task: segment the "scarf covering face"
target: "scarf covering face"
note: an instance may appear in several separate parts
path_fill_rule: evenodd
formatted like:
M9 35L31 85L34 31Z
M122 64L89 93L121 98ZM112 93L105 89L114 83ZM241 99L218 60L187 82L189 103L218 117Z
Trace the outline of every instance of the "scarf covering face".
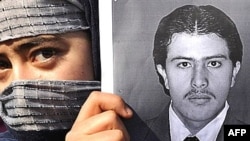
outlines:
M50 81L36 80L34 81L15 81L10 84L2 93L0 97L0 114L3 120L8 126L11 129L15 131L40 131L47 130L54 131L52 130L70 129L79 112L82 105L92 91L96 90L100 90L100 81Z

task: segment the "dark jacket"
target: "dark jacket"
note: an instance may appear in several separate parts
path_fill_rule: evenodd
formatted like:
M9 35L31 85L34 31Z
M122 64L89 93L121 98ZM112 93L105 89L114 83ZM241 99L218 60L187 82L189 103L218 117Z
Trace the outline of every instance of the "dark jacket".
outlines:
M143 129L140 130L144 132L142 133L138 130L128 129L132 138L131 138L132 140L130 141L137 141L134 139L138 139L137 135L140 136L144 133L144 136L139 138L144 140L142 141L171 141L170 136L169 117L169 104L167 104L167 105L161 113L156 117L152 119L147 121L147 127ZM227 113L226 118L223 124L224 125L244 125L245 123L235 117L230 108L229 109ZM218 136L217 139L217 141L224 141L224 137L223 126L222 126ZM136 124L133 125L137 126ZM145 126L143 125L142 125L140 126Z

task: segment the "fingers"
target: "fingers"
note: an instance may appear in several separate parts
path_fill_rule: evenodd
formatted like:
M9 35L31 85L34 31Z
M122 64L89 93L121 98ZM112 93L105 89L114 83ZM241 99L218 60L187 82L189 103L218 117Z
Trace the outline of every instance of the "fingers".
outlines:
M92 134L96 132L99 132L105 130L109 130L120 129L124 130L125 129L120 119L114 111L107 111L92 117L84 121L84 125L85 124L90 126L86 126L86 128L81 131L85 133L86 134ZM96 128L97 127L99 128Z
M128 118L132 116L132 111L125 103L122 98L114 94L105 93L96 91L94 92L92 92L89 97L84 104L75 122L75 123L80 122L92 116L108 110L112 110L119 115L124 118Z
M66 141L90 141L88 140L95 141L129 141L129 136L127 131L123 123L119 117L125 118L129 118L133 115L132 111L126 104L118 95L100 92L92 92L82 107L74 124L71 130L67 133L66 137Z
M129 136L122 122L117 114L113 111L108 111L101 113L91 117L85 120L80 124L78 124L73 128L71 130L66 136L66 140L78 141L79 140L83 141L83 139L86 140L93 140L106 141L104 140L111 141L129 141Z

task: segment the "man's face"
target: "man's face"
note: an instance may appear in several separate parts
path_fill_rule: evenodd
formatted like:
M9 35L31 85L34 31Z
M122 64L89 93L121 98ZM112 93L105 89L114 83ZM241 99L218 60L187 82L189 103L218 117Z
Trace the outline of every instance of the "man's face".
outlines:
M161 65L157 65L158 72L164 77L166 89L169 89L170 95L172 99L173 109L182 120L203 121L208 121L215 117L220 112L224 106L230 89L234 84L234 80L240 68L240 62L236 62L236 67L234 67L229 57L229 51L226 42L215 34L199 35L192 35L184 33L178 33L173 35L171 43L168 48L168 52L166 62L166 70Z
M42 35L34 37L28 37L12 40L7 41L0 43L0 90L2 90L10 84L14 80L77 80L93 80L93 71L91 47L87 33L81 31L77 32L67 33L55 35Z

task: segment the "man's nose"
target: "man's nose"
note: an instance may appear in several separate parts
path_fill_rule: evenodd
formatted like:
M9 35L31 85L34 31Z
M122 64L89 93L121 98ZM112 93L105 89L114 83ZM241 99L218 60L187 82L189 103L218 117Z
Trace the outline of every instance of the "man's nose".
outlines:
M208 85L208 78L206 69L202 66L198 66L194 68L191 85L193 85L191 86L198 89L202 89L207 87Z

